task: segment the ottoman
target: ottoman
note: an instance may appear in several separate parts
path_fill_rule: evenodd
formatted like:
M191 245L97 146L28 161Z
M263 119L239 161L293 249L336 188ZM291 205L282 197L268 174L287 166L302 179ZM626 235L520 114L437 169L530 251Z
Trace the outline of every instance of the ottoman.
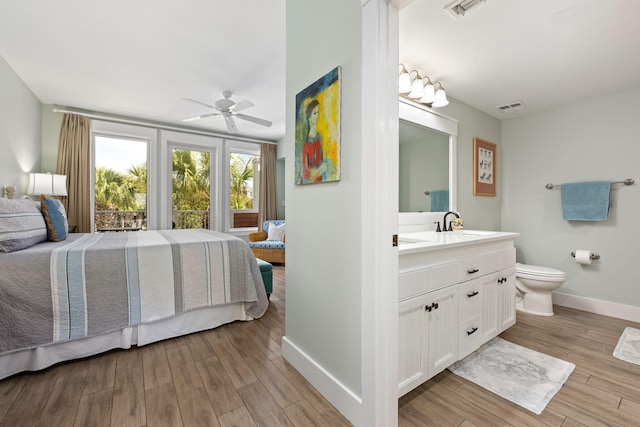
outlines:
M261 260L263 259L256 258L256 260L260 269L268 299L272 291L273 286L272 273L272 265L268 262Z

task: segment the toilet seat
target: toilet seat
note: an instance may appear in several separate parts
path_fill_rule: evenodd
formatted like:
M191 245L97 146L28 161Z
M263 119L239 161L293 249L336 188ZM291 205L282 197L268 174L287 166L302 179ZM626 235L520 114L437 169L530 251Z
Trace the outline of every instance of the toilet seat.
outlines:
M555 269L547 267L517 263L516 264L516 276L521 277L535 279L542 278L546 278L551 279L555 281L560 279L564 280L567 277L565 272Z

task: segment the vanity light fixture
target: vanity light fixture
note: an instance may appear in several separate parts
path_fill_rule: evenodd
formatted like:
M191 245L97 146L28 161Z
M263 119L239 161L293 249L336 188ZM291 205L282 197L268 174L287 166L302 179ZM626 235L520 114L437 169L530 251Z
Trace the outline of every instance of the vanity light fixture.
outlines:
M399 75L399 93L403 94L408 93L411 91L411 78L409 72L408 72L403 64L399 64L402 68Z
M434 102L435 98L435 86L431 81L429 77L427 76L426 78L427 82L424 87L424 93L422 97L420 98L419 102L425 104L431 104ZM425 78L423 78L424 82Z
M417 70L408 71L403 64L398 64L401 68L399 75L399 92L402 96L424 104L430 107L442 107L449 104L444 88L441 82L432 83L430 77L426 76L422 77ZM436 91L436 84L440 87Z
M409 98L416 99L422 98L424 94L424 86L423 79L417 70L411 70L410 75L415 72L415 76L412 83L412 88L409 94L407 95Z
M443 107L449 104L449 102L447 98L446 93L441 83L442 82L436 82L435 84L439 85L440 88L435 92L435 98L432 104L432 107Z

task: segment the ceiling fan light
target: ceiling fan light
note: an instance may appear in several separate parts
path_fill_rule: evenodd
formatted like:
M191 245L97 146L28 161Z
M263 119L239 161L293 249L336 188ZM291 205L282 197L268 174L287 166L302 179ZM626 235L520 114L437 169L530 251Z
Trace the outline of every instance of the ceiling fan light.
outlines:
M432 107L443 107L449 104L449 102L447 98L445 90L441 88L437 90L435 94L435 98L432 104Z
M433 85L429 81L424 88L424 94L422 98L418 101L422 103L428 104L432 103L435 99L435 89Z

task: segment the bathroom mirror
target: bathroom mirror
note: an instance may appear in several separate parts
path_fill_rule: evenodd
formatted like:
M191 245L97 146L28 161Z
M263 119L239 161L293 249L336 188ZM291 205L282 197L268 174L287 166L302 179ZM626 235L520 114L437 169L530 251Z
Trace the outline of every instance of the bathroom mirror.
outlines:
M400 97L399 110L399 140L400 144L399 151L399 212L445 212L449 210L456 210L456 165L457 121L439 114L411 101Z

